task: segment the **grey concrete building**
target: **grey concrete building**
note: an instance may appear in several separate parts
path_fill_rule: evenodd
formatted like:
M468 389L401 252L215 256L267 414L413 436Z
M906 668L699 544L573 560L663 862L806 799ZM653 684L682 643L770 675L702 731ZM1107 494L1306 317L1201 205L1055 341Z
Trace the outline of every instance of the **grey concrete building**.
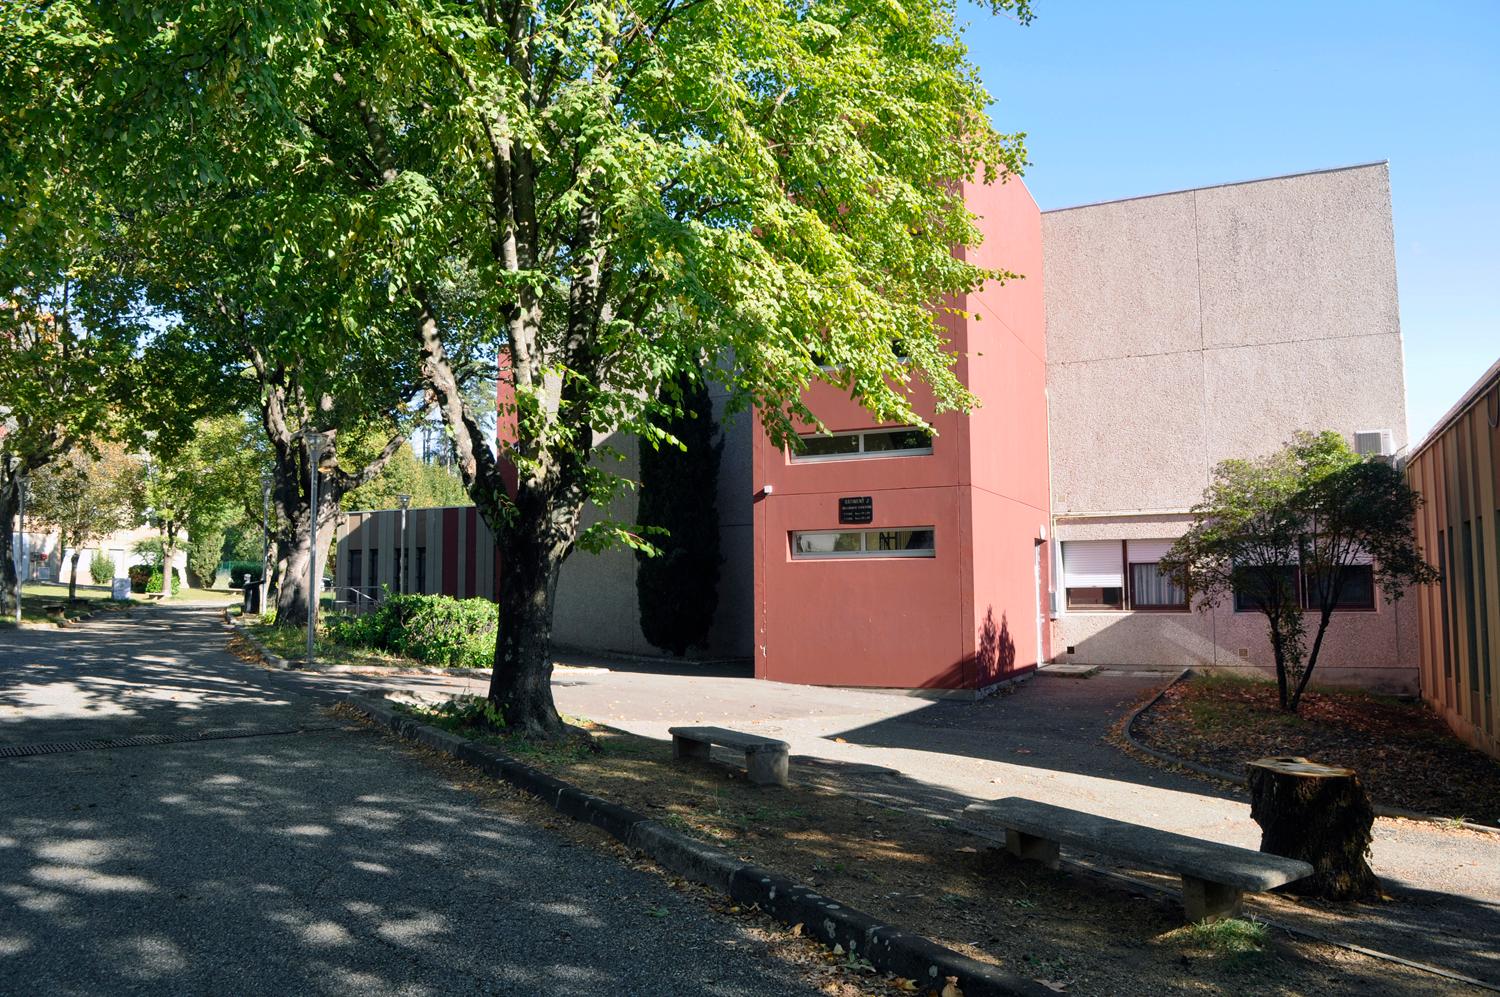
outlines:
M1181 593L1154 589L1150 565L1185 527L1216 463L1226 458L1259 456L1277 448L1297 430L1335 430L1391 454L1408 445L1388 168L1378 163L1055 210L1043 215L1055 572L1053 647L1058 661L1107 664L1270 667L1271 659L1262 616L1225 607L1206 613L1182 604ZM1389 605L1376 594L1367 607L1336 614L1321 658L1320 677L1402 689L1415 688L1418 620L1411 601Z
M1228 607L1201 613L1158 577L1153 565L1185 527L1219 460L1270 453L1297 431L1333 429L1380 452L1398 453L1408 445L1388 168L1378 163L1059 209L1041 214L1048 434L1052 518L1044 558L1054 660L1115 665L1269 668L1272 664L1262 616ZM353 514L340 545L338 588L357 601L395 580L392 545L406 546L408 586L460 595L492 595L496 578L488 533L470 510L411 512L408 542L398 540L395 513ZM752 481L752 416L745 413L723 425L726 440L718 493L722 555L718 614L703 657L749 657L755 644L753 500L763 482ZM640 634L633 552L618 549L598 556L578 551L565 563L557 594L555 637L562 646L607 652L658 653ZM1412 600L1390 606L1371 588L1363 604L1336 615L1323 649L1319 677L1392 689L1415 689L1418 659L1417 613ZM611 469L634 477L637 441L610 440L626 459ZM634 520L636 495L627 492L606 515L621 522Z

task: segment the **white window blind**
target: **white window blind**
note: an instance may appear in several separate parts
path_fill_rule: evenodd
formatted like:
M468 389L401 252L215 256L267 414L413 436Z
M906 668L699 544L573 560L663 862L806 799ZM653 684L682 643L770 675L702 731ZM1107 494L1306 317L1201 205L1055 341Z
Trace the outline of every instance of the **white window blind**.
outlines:
M1118 540L1100 541L1064 541L1062 545L1065 586L1069 588L1123 588L1122 546Z
M1127 546L1129 563L1136 564L1157 563L1163 559L1173 544L1173 540L1129 540Z

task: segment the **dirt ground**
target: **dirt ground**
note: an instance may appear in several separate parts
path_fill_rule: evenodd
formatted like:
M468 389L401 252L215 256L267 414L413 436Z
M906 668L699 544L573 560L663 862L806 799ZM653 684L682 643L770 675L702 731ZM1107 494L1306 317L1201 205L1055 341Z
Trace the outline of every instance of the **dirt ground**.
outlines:
M1235 676L1201 675L1177 684L1137 720L1135 736L1151 748L1237 775L1243 774L1247 762L1266 756L1295 755L1356 770L1374 803L1492 825L1500 825L1500 763L1460 743L1427 705L1352 690L1310 689L1295 715L1279 710L1275 683Z
M875 916L922 933L945 945L1071 994L1420 994L1467 993L1468 989L1417 970L1281 933L1252 919L1210 927L1184 928L1179 905L1158 894L1078 871L1053 871L1013 860L989 841L955 827L794 780L787 788L753 786L732 765L676 763L667 744L581 722L600 749L538 747L512 739L496 739L512 756L786 875ZM870 993L902 992L899 982L844 976L838 985Z

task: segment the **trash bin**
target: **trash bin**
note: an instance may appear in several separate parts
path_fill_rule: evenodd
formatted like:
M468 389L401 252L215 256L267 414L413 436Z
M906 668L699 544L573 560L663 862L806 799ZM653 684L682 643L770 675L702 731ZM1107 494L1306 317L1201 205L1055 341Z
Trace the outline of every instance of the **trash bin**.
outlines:
M248 580L243 588L243 614L254 614L258 615L261 611L261 598L262 586L259 580Z

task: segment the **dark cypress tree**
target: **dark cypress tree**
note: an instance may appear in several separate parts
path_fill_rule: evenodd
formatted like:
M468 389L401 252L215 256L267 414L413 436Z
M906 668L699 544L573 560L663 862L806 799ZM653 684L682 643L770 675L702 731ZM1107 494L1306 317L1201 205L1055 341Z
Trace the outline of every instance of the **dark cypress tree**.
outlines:
M655 419L657 425L683 443L685 450L665 442L655 449L643 440L640 457L640 485L637 519L642 528L657 527L666 533L648 532L646 537L662 552L653 558L638 551L637 589L642 633L650 643L681 657L688 647L705 644L718 602L717 588L721 561L716 495L723 440L714 421L707 387L697 378L683 374L662 398L668 410Z

